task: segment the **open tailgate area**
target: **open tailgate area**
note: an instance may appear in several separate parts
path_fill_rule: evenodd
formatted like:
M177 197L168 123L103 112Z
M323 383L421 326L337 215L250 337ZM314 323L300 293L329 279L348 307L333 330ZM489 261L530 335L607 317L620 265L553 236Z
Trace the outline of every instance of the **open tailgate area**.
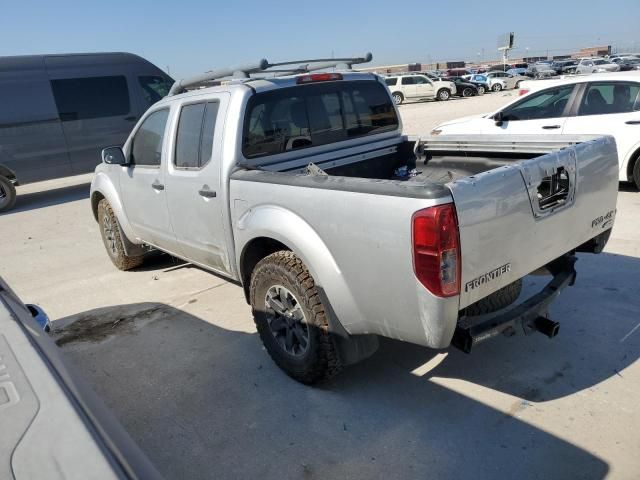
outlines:
M446 184L453 194L459 223L461 248L461 282L460 305L461 309L477 301L569 252L612 227L615 215L618 186L618 162L615 142L612 137L601 137L574 144L568 139L565 147L528 160L520 161ZM479 149L484 144L489 155L493 145L502 142L504 149L505 137L494 143L486 136L469 136L464 139ZM530 136L532 145L544 144L544 139L538 136ZM527 146L521 143L516 147L524 152Z

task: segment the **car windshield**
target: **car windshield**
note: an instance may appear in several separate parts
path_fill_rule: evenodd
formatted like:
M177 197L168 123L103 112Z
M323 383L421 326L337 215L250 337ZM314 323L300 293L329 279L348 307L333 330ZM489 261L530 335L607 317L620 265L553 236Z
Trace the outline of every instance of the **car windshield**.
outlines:
M605 60L595 60L594 63L595 65L599 65L608 64L609 62Z

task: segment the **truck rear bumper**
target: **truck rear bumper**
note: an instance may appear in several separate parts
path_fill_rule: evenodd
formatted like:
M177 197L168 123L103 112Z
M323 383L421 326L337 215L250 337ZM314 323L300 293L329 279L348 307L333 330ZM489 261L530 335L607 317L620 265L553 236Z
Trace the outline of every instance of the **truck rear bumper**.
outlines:
M520 330L526 335L538 331L552 338L559 332L559 324L549 319L545 316L549 306L565 287L572 285L575 281L576 273L574 266L577 259L574 255L567 254L546 265L546 269L553 275L552 280L539 292L520 304L506 311L499 311L491 314L473 317L465 316L460 317L452 341L452 345L467 353L471 352L472 346L501 334L514 335Z

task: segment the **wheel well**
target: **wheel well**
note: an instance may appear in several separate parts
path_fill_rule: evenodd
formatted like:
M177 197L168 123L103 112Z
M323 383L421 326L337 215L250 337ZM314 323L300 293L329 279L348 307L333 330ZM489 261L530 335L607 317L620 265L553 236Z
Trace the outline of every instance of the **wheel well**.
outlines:
M95 192L92 194L91 201L91 205L94 217L95 220L98 221L98 205L101 200L105 198L100 192Z
M13 172L8 168L2 165L0 165L0 176L2 176L10 180L15 180L16 178L15 173Z
M627 177L628 181L633 181L633 171L636 163L640 158L640 148L638 148L630 157L627 167Z
M244 248L240 258L240 270L241 280L245 294L245 298L249 303L249 292L251 275L258 262L267 256L277 251L286 250L292 250L279 241L266 237L259 237L250 241Z

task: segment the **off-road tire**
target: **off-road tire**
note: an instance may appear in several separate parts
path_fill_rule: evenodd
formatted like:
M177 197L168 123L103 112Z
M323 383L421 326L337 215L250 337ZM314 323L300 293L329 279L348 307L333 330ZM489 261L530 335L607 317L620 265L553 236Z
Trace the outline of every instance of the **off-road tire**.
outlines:
M451 93L448 89L444 88L438 91L436 97L438 101L448 101L451 97Z
M106 199L102 199L98 205L98 221L102 239L109 257L114 265L119 269L125 271L138 267L144 262L144 255L138 256L130 256L126 255L122 239L122 234L116 217L111 207Z
M0 212L8 211L15 206L16 200L16 191L15 187L11 181L4 176L0 176L0 195Z
M296 380L305 384L313 384L330 378L341 372L342 366L334 344L330 336L327 315L315 285L314 280L304 264L295 254L289 251L278 251L262 259L256 266L251 276L250 289L250 302L255 323L262 342L271 358L283 371ZM294 356L287 352L276 340L270 329L265 304L265 297L270 288L276 285L286 287L292 294L305 315L309 337L307 350L300 356Z
M403 103L404 99L404 97L402 93L398 92L394 92L392 95L393 100L395 104L396 105L400 105Z
M636 160L634 166L632 174L632 179L637 189L640 190L640 155Z
M522 290L522 280L520 279L469 306L465 310L465 315L470 316L481 315L491 313L502 309L514 303L519 296Z

